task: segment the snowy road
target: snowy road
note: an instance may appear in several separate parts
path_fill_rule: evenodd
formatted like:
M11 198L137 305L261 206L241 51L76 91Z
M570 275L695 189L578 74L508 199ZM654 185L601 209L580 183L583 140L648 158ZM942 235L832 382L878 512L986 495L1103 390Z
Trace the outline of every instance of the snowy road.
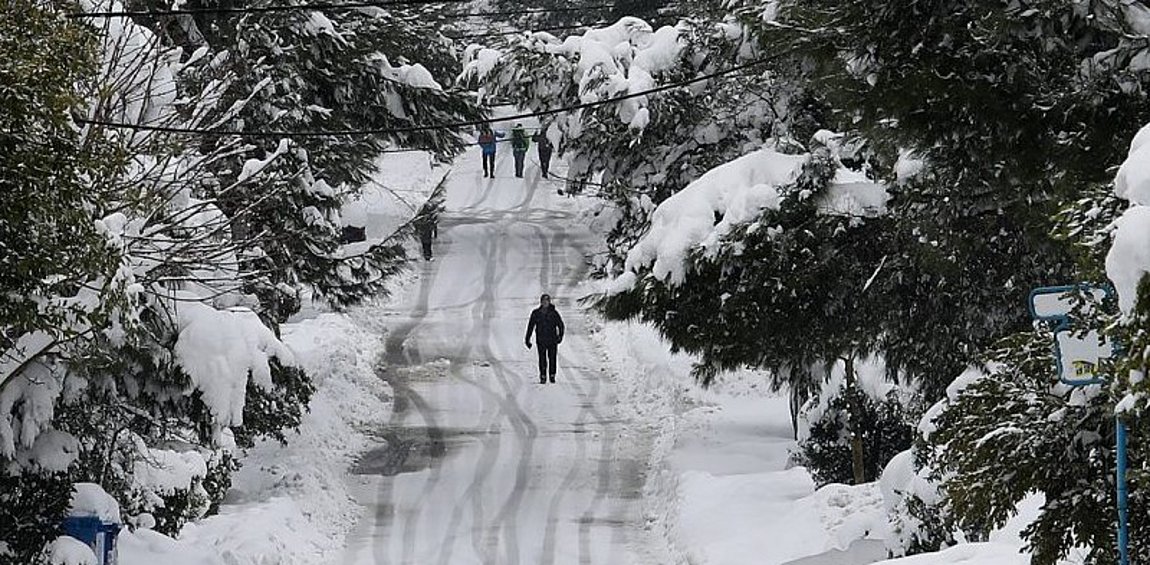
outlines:
M421 278L391 310L378 312L388 329L385 357L378 372L395 390L395 409L388 427L378 432L387 444L366 455L355 470L364 517L349 537L342 565L418 564L425 565L611 564L646 563L635 551L642 546L639 507L648 439L613 415L614 393L576 302L575 287L586 275L585 253L593 243L593 235L575 220L572 201L556 194L559 183L542 179L530 160L525 179L514 178L510 150L500 149L496 179L482 178L475 149L460 159L452 174L433 261L423 264ZM526 349L523 339L527 317L542 292L551 293L568 329L560 349L558 384L538 384L535 351Z

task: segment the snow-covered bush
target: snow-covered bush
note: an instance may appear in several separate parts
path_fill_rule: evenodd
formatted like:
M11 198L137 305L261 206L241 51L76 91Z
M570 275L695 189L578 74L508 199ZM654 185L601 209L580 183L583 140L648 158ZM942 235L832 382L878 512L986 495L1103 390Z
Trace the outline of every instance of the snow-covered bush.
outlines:
M834 483L852 484L856 482L852 446L856 435L861 448L862 482L875 481L892 458L910 447L913 428L908 406L913 403L913 397L893 383L885 382L885 366L873 360L863 360L855 364L856 375L853 379L844 378L845 362L836 363L820 394L809 401L801 411L797 450L792 456L795 462L808 468L819 486Z

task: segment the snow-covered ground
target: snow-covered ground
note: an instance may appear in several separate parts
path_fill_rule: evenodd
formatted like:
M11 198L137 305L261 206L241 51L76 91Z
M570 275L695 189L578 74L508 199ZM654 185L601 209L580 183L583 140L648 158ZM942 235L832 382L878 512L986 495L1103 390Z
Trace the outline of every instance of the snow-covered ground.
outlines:
M359 461L352 480L363 511L344 553L335 564L416 564L659 563L649 556L639 510L649 432L633 428L619 413L609 372L576 303L587 269L587 254L595 244L594 235L578 219L578 202L557 194L562 182L542 178L530 159L526 178L514 178L510 152L500 147L495 179L483 179L477 152L471 151L458 160L451 174L433 260L422 265L419 276L393 306L375 313L387 329L384 377L395 392L395 408L389 421L377 430L382 442ZM524 346L526 319L544 291L551 294L566 323L566 335L559 349L558 383L538 384L535 351Z

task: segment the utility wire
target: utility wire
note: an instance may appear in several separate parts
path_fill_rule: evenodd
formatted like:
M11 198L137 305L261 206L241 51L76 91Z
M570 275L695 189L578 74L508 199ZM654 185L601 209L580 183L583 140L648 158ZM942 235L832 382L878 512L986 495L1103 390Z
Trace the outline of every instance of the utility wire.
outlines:
M450 3L463 3L469 0L377 0L373 1L329 3L316 3L293 5L253 7L234 7L200 8L147 11L112 11L80 12L65 14L70 18L101 18L147 16L168 16L210 14L238 14L279 12L303 10L318 10L353 9L375 7L411 6Z
M354 130L312 131L223 131L123 123L81 118L76 118L75 122L87 125L155 132L207 135L232 136L255 138L314 137L325 137L363 135L391 135L449 129L456 129L551 115L600 106L677 88L738 72L767 63L770 59L762 58L739 65L690 79L620 96L558 108L538 111L497 118L490 118L440 124Z
M546 32L585 28L601 25L607 25L611 22L601 20L590 24L578 24L552 27L529 30L514 30L491 32L484 32L455 35L446 35L444 36L454 40L462 40L486 37L492 37L542 32Z
M454 35L446 35L444 36L454 40L463 40L487 37L493 37L532 33L557 31L610 25L612 22L604 20L600 20L589 24L577 24L551 27L528 30L513 30L489 32L482 32ZM677 14L668 14L663 17L674 18L679 18L683 16Z
M292 5L248 7L195 8L171 10L139 11L116 11L78 12L66 14L68 18L101 18L147 16L151 17L208 14L237 14L282 12L316 10L348 10L377 7L382 8L400 6L408 6L431 5L447 3L464 3L470 0L377 0L371 1L329 3L307 3ZM556 13L591 10L610 9L612 5L603 4L583 7L537 8L509 11L450 13L438 16L442 19L457 19L488 16L509 16L529 14Z

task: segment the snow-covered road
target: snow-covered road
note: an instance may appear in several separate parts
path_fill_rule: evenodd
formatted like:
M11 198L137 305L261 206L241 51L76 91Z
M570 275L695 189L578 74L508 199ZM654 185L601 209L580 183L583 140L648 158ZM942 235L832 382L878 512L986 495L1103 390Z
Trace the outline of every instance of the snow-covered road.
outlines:
M378 431L384 445L365 455L356 468L357 496L365 511L339 562L344 565L585 564L621 565L647 562L634 553L643 545L639 506L649 439L616 417L613 388L576 300L576 286L586 277L585 255L594 243L593 235L576 221L573 200L557 195L560 182L543 180L531 159L524 179L515 178L509 146L499 151L496 179L483 179L476 149L461 157L452 173L433 261L423 264L419 281L387 311L377 313L387 319L386 353L377 370L395 391L394 411L387 427ZM538 384L535 351L524 346L526 319L543 291L551 294L567 325L566 337L559 348L558 383Z

